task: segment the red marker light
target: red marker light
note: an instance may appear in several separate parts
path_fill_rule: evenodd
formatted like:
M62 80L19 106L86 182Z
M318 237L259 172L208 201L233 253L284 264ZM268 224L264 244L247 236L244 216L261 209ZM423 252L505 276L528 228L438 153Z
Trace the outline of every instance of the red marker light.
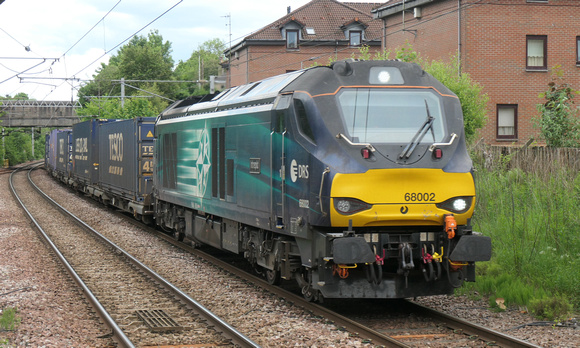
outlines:
M442 149L438 148L437 147L434 151L434 155L433 153L435 159L441 159L443 155Z
M367 148L365 148L361 150L362 157L365 159L369 159L370 157L370 150Z

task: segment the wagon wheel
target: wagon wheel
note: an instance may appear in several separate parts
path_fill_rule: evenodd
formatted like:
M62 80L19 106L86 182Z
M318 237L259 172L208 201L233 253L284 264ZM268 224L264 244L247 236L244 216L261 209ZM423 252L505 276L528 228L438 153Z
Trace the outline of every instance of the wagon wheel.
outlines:
M148 225L153 225L154 221L153 216L149 215L143 215L142 218L142 222Z
M265 269L265 277L268 283L272 285L280 285L281 281L281 277L280 272L278 269L271 270L267 269Z

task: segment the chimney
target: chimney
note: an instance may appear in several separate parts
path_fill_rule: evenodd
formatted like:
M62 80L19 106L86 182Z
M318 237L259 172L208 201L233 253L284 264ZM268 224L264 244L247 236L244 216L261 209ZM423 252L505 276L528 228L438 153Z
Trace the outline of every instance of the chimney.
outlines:
M287 9L287 14L290 14L291 10L291 6L288 6Z

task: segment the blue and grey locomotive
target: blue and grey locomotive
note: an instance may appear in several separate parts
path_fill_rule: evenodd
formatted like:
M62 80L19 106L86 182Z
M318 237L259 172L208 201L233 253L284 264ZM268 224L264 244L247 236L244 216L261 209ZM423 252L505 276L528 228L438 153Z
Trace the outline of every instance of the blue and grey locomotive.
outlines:
M490 260L491 239L473 231L470 222L476 202L472 164L466 149L462 112L458 98L447 88L416 65L397 61L355 61L351 60L289 73L229 89L209 100L191 104L186 101L176 102L159 116L155 125L155 137L152 206L156 223L180 239L187 237L195 242L241 254L265 274L270 283L295 279L308 299L337 298L400 298L449 293L464 281L475 281L475 262Z

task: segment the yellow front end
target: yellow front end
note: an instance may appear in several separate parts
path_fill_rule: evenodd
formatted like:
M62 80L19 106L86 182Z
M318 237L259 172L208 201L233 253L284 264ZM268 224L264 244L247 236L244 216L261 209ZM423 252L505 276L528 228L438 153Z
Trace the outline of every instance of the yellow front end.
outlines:
M472 216L475 203L475 189L472 173L447 173L440 169L374 169L365 173L349 174L336 174L333 180L331 192L331 223L333 227L347 227L352 219L352 227L397 226L425 226L444 225L444 214L453 214L458 225L466 225L468 219ZM340 213L335 207L335 201L341 198L355 198L372 206L368 209L350 214ZM472 197L471 204L464 212L458 213L437 207L436 204L444 202L454 197Z

